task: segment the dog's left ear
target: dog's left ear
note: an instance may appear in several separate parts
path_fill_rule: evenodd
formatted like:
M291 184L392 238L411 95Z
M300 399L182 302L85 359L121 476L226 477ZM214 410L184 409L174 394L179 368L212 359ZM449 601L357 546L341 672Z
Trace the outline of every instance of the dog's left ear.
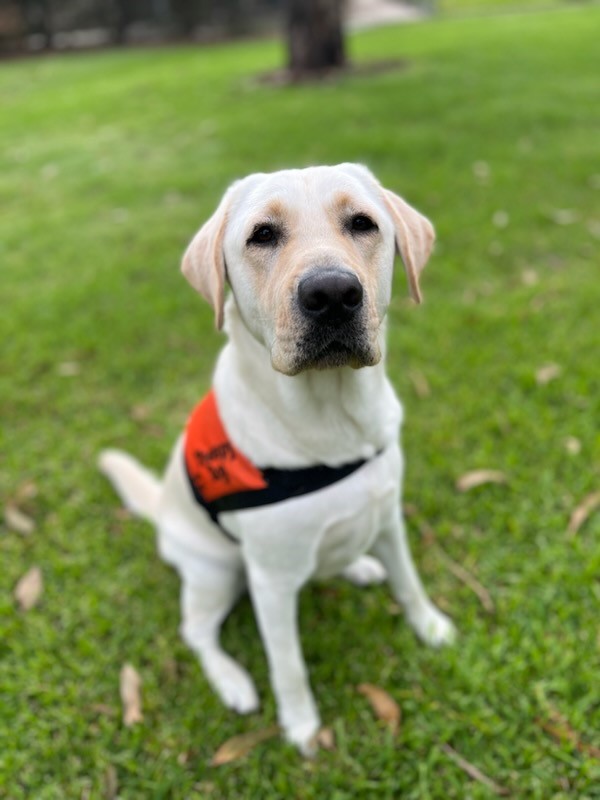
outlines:
M226 271L223 244L230 198L230 192L227 192L215 212L196 234L189 245L184 255L181 267L182 272L192 287L212 305L215 313L215 323L218 330L222 329L223 321L224 298Z
M435 239L435 231L430 221L393 192L383 189L384 199L394 222L396 245L404 264L408 280L411 295L415 302L420 303L422 298L419 282L419 276L430 256Z

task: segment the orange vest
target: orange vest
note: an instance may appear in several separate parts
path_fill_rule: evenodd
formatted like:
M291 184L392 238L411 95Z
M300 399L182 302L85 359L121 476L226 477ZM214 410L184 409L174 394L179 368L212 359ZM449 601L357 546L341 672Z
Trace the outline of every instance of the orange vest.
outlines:
M267 485L261 471L252 464L247 457L231 443L222 423L217 406L214 391L211 390L195 408L188 421L185 444L185 459L188 475L196 492L200 494L205 502L210 503L223 497L237 492L264 489Z
M337 467L318 465L306 468L282 469L270 467L258 468L231 442L220 417L214 393L212 389L195 408L189 418L185 434L184 451L185 468L194 497L208 512L212 520L231 538L219 522L218 514L222 512L240 510L279 502L319 490L346 477L363 465L364 459Z

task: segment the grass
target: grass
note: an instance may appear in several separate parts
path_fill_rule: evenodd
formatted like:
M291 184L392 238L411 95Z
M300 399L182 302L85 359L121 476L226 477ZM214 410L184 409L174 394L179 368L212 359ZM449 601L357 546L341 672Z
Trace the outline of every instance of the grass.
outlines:
M0 68L3 111L0 132L1 439L0 494L6 500L31 479L40 491L23 505L37 525L29 538L0 527L0 798L109 798L116 783L121 798L488 798L492 791L465 774L441 748L445 742L518 798L599 798L600 765L585 745L599 745L600 713L598 614L600 515L591 517L573 540L565 535L571 509L600 483L598 271L598 28L600 8L590 7L517 17L442 20L360 34L351 43L356 60L403 56L405 70L293 88L258 87L249 77L278 66L283 55L276 43L102 53L14 62ZM306 764L283 741L270 741L231 767L209 768L211 753L230 735L272 724L275 712L250 603L244 600L225 626L225 643L255 675L264 703L260 714L244 720L222 709L178 635L178 580L158 559L148 525L122 517L111 489L96 472L94 456L105 445L122 446L160 470L192 404L206 388L221 339L212 329L211 314L177 274L180 254L195 228L210 214L229 180L251 171L346 160L362 161L436 221L439 243L424 280L426 305L411 308L400 269L390 316L389 372L406 405L407 502L413 506L410 538L430 593L459 623L457 647L439 654L419 646L382 588L360 591L339 581L309 587L302 596L303 644L324 722L335 729L338 749ZM404 722L396 741L375 721L355 686L364 681L380 684L401 704ZM131 730L121 726L117 673L128 660L142 675L145 721ZM46 588L39 606L24 615L12 603L13 584L33 563L42 566ZM453 482L465 470L484 467L504 470L510 483L457 494ZM490 593L496 612L488 614L474 593L450 571L442 552L471 572ZM563 369L557 380L538 386L534 372L551 361ZM424 374L431 394L418 397L410 373ZM567 452L567 437L577 438L580 453ZM548 724L565 732L567 723L573 737L551 735Z
M482 13L495 13L499 11L520 12L524 11L545 10L555 7L567 6L579 0L434 0L434 8L445 13L471 13L475 12ZM594 0L583 0L583 2L594 2Z

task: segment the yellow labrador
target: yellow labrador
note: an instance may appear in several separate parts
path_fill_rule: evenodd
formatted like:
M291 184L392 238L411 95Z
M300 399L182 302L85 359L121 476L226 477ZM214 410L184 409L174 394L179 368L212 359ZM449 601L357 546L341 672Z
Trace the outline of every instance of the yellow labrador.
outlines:
M176 445L163 480L159 480L126 454L111 449L101 454L100 465L130 509L155 523L161 556L178 570L182 580L182 636L200 659L208 679L225 704L243 714L257 709L259 701L251 677L219 646L219 628L245 586L249 588L267 655L280 721L287 739L309 754L320 723L302 655L297 626L297 593L310 578L342 574L361 585L388 577L394 597L404 608L409 623L424 642L437 647L454 639L454 625L429 601L410 556L401 511L402 456L399 443L402 408L384 370L385 317L390 298L395 250L401 253L413 299L420 302L419 275L431 252L435 234L430 222L401 198L382 187L364 166L344 164L252 175L230 186L217 210L196 235L184 256L182 270L191 285L213 305L219 328L224 321L229 340L219 355L212 388ZM232 295L224 302L226 281Z

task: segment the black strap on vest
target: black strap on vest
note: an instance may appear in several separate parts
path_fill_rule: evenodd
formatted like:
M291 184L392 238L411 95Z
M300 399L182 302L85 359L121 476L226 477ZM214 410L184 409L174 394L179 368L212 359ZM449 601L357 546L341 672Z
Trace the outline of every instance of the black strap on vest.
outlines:
M228 532L218 520L218 513L254 508L287 500L320 490L348 476L368 462L364 459L336 467L321 465L306 468L288 469L268 468L260 469L267 486L263 489L243 491L227 495L210 502L206 501L194 484L184 459L184 467L195 499L208 513L212 520L228 538L235 542L239 541Z

